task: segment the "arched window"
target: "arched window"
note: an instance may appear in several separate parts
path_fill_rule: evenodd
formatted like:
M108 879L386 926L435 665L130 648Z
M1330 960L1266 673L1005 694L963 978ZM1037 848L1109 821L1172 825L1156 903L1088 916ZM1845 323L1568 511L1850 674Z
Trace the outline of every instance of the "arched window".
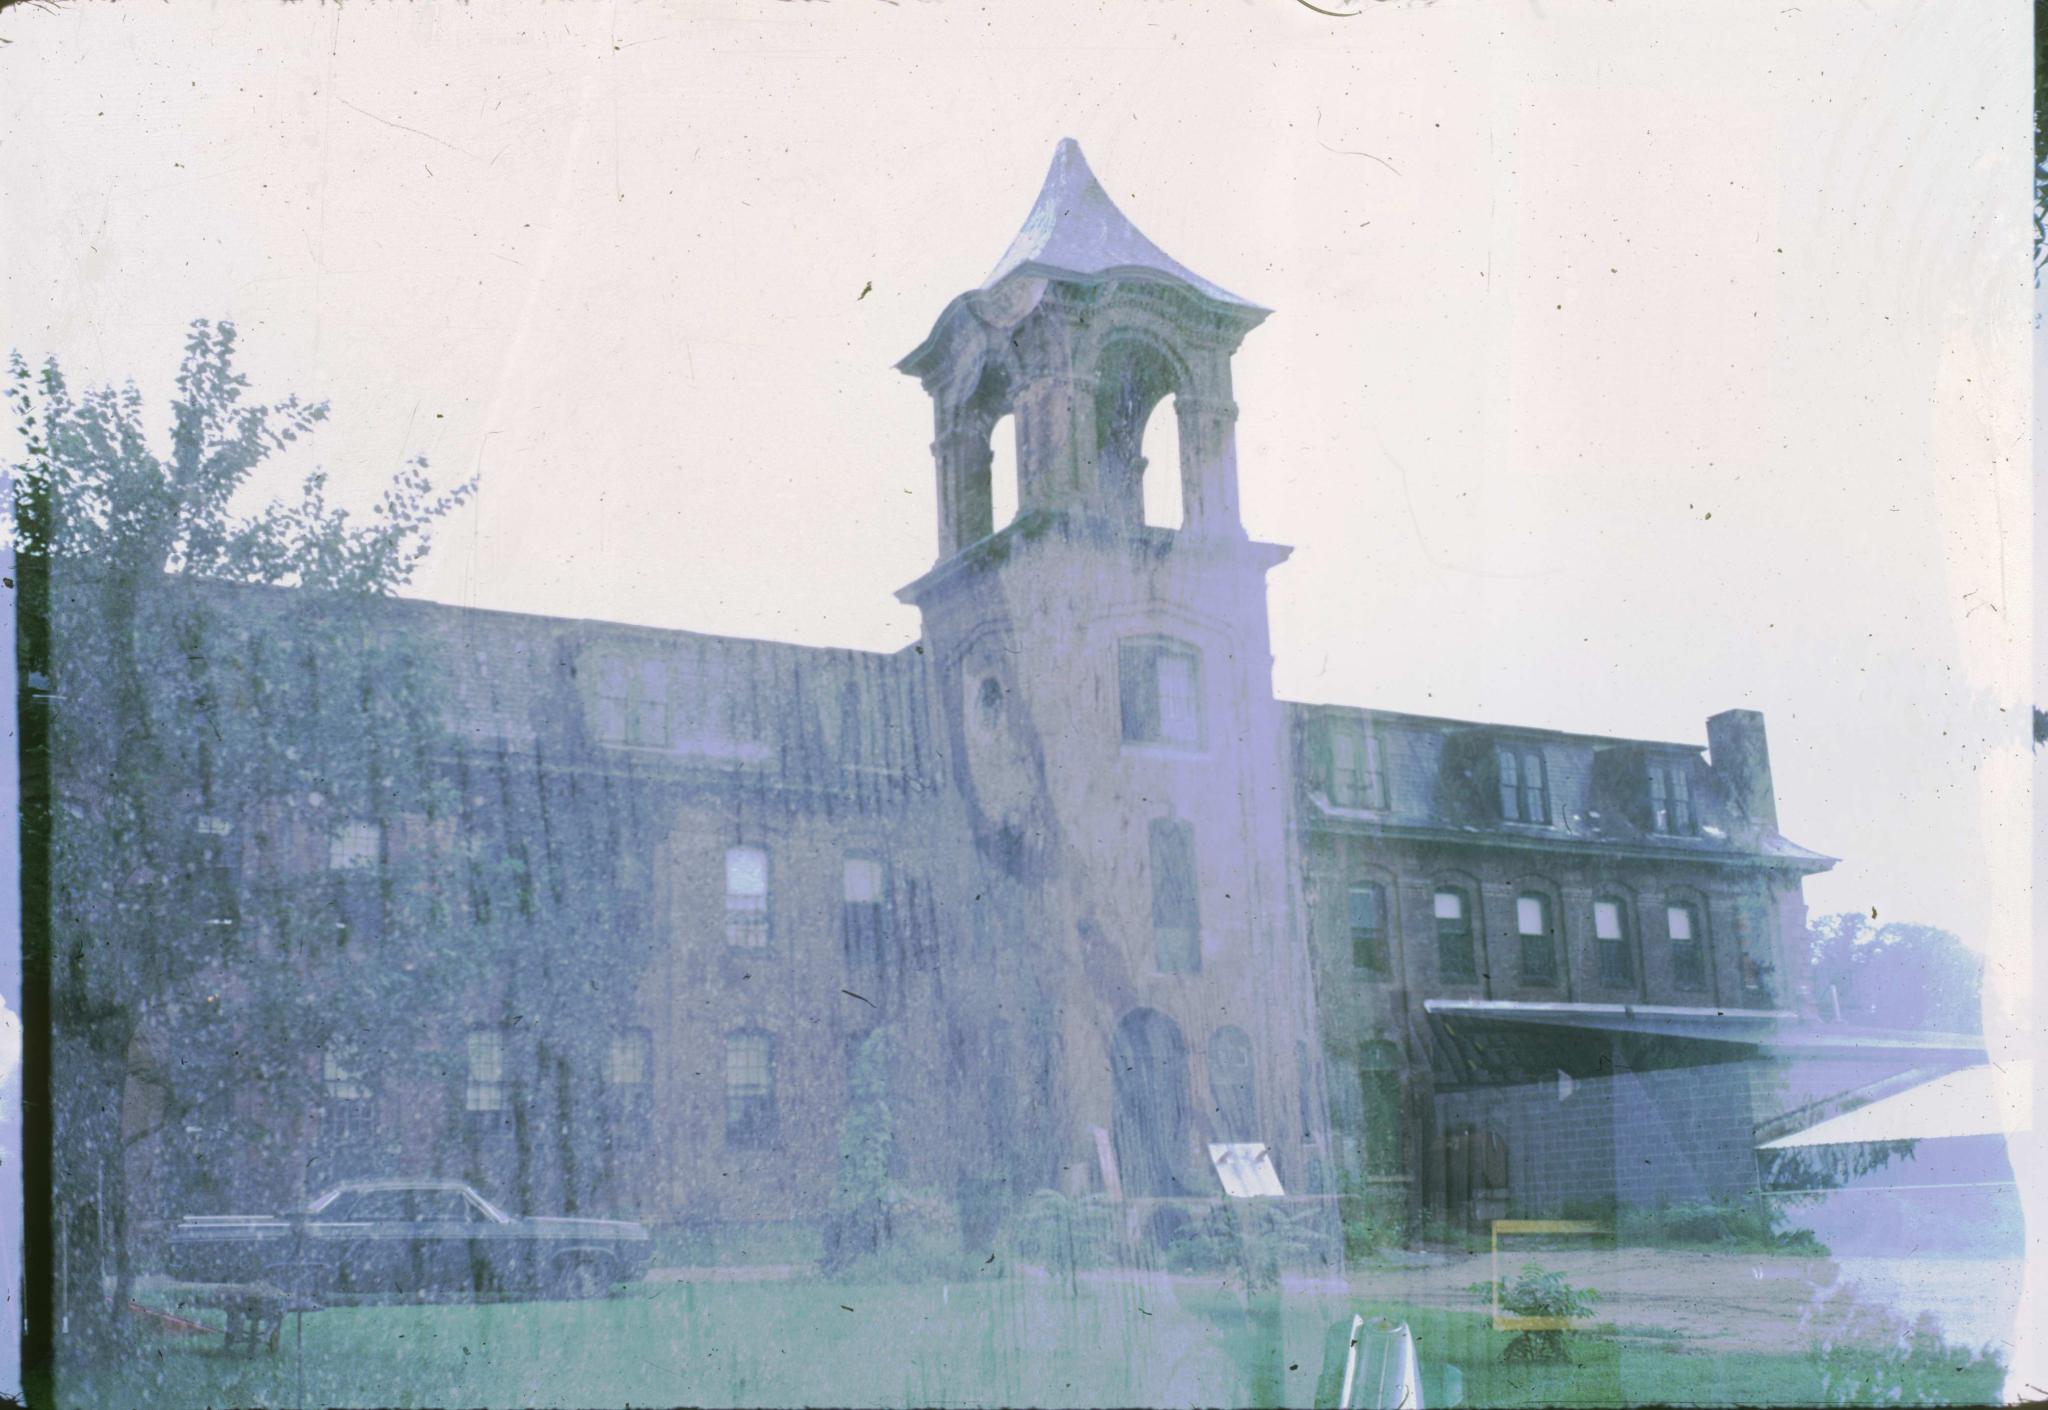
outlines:
M725 855L725 906L727 943L734 948L757 949L765 947L769 940L769 913L768 898L769 870L767 853L759 847L742 846L728 849Z
M1468 894L1458 886L1442 886L1435 891L1434 908L1440 977L1448 981L1473 982L1477 977L1473 940L1473 926Z
M1618 988L1631 986L1635 979L1627 901L1620 896L1608 895L1596 899L1593 908L1593 926L1596 945L1599 982L1603 987Z
M1547 896L1541 892L1525 891L1517 897L1517 928L1520 944L1520 978L1524 985L1553 986L1557 979L1556 947L1553 929L1553 909Z
M1702 990L1706 988L1705 939L1698 907L1689 900L1671 900L1666 907L1667 932L1670 940L1674 987L1685 990Z
M1385 889L1376 882L1366 881L1350 886L1347 899L1348 919L1354 966L1377 976L1386 976L1390 971L1390 948L1388 942L1388 922Z
M849 855L844 859L842 871L842 938L849 961L873 963L881 960L888 930L888 891L886 870L881 860L869 856Z

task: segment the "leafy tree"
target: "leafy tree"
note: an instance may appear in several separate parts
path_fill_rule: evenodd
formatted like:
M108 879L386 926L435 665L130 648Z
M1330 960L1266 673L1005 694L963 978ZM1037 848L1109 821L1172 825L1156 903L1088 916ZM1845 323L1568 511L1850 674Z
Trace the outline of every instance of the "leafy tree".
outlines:
M891 1171L895 1145L894 1120L890 1107L890 1069L894 1042L891 1030L884 1025L871 1031L857 1047L849 1084L850 1099L842 1125L839 1167L825 1229L824 1269L828 1272L844 1272L863 1257L878 1252L890 1236L890 1209L897 1193Z
M175 386L167 446L153 445L135 387L74 393L53 362L34 372L15 355L8 391L21 430L12 507L22 621L18 650L50 794L41 844L50 885L46 921L55 1213L76 1249L67 1310L75 1330L109 1332L96 1272L111 1264L117 1322L133 1275L132 1213L279 1195L304 1126L251 1112L248 1093L263 1089L297 1113L313 1110L330 1054L363 1083L424 1057L406 1036L414 1014L453 1007L475 985L469 921L445 905L454 860L446 847L398 845L446 835L457 804L440 761L442 708L435 674L384 615L387 596L407 582L427 551L430 529L471 491L434 492L422 461L403 466L363 520L328 502L324 475L308 474L295 497L245 512L236 505L256 471L326 417L325 403L251 403L231 324L193 324ZM147 1191L128 1188L134 1158L155 1150Z
M1823 1000L1832 987L1845 1021L1879 1026L1967 1033L1981 1032L1982 958L1968 950L1955 935L1935 927L1907 922L1873 923L1866 915L1852 912L1819 917L1808 927L1815 991Z

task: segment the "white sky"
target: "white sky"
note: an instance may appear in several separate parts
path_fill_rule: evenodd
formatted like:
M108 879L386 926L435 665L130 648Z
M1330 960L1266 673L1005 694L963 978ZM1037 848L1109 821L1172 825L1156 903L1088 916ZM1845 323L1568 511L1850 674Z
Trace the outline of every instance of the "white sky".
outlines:
M180 2L0 16L0 328L8 345L86 381L135 379L162 404L189 318L233 317L258 391L332 398L312 455L359 501L409 453L482 483L416 586L437 600L811 642L894 648L916 631L892 593L931 563L935 518L924 395L889 367L1005 249L1061 135L1073 135L1136 224L1191 269L1278 310L1237 359L1244 508L1253 535L1297 546L1272 583L1277 686L1282 696L1702 742L1706 715L1736 705L1766 712L1786 833L1846 862L1808 887L1812 906L1945 924L1980 946L2023 935L2029 843L2023 734L2032 561L2027 472L2027 13L2021 5L1850 0L1443 0L1330 21L1288 1L986 4L948 1L296 4Z

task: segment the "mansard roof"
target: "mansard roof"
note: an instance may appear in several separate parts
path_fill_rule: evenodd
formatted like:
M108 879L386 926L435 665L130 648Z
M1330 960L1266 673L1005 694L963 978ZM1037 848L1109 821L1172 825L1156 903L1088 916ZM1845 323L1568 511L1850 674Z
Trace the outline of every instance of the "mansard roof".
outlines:
M1058 145L1041 190L1016 237L980 288L988 291L1016 273L1068 280L1093 281L1117 277L1163 279L1179 283L1219 303L1263 313L1269 311L1199 276L1163 252L1119 210L1092 171L1077 141L1065 137Z
M1701 744L1582 733L1340 705L1282 702L1296 729L1299 802L1305 823L1316 830L1550 852L1589 849L1598 854L1772 865L1802 872L1827 871L1838 859L1799 844L1747 817L1733 798L1731 783ZM1348 807L1334 802L1315 754L1317 720L1350 719L1371 725L1379 739L1387 794L1383 807ZM1552 817L1547 825L1503 821L1472 793L1471 764L1476 752L1490 753L1496 744L1541 750ZM1643 824L1621 779L1640 780L1644 760L1694 759L1696 831L1686 834L1656 832Z

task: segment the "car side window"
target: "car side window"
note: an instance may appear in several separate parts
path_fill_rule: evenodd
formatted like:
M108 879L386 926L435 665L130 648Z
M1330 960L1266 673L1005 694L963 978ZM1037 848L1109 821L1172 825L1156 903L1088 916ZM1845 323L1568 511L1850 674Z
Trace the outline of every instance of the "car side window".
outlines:
M358 1218L356 1210L360 1197L352 1193L345 1193L335 1197L320 1212L318 1217L326 1220L347 1221Z
M416 1217L422 1220L437 1222L466 1222L473 1217L470 1203L459 1190L421 1191L416 1196Z
M410 1192L399 1190L376 1190L363 1192L357 1196L352 1212L346 1218L359 1221L407 1220L412 1214Z

